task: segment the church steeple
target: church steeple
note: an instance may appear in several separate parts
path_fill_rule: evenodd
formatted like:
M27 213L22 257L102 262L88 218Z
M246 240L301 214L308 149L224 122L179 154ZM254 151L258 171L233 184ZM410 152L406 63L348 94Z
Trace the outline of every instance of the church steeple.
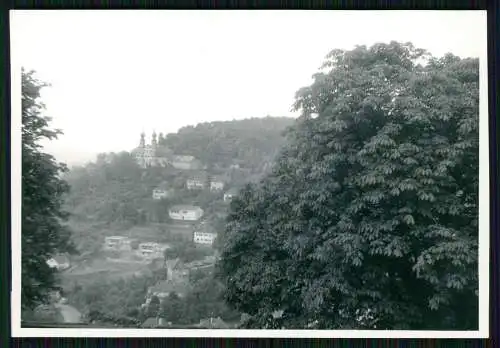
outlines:
M151 143L153 147L156 147L157 145L157 135L155 131L153 129L152 138L152 143Z
M144 130L142 133L141 131L140 140L140 145L138 145L142 148L146 147L145 146L145 135Z

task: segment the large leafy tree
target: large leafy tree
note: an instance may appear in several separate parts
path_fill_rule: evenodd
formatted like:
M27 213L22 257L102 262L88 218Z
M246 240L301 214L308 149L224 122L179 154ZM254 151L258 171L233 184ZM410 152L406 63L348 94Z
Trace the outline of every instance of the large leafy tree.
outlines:
M54 273L45 262L52 256L59 252L73 251L69 238L69 232L63 223L67 216L62 209L62 196L68 189L66 182L61 179L61 174L67 169L63 163L57 163L54 157L44 152L40 142L44 139L55 139L62 131L49 129L50 118L43 115L44 106L40 100L40 90L48 85L36 79L33 71L27 72L23 70L22 75L22 285L21 292L23 309L31 309L47 301L49 292L57 286Z
M298 91L295 106L302 114L272 172L258 185L247 187L231 205L220 268L227 284L227 301L233 306L254 316L251 324L256 327L271 327L278 325L272 314L276 309L284 310L278 324L287 327L409 329L478 329L478 249L478 59L462 59L450 54L438 59L410 44L392 43L361 46L350 51L334 50L328 55L322 72L315 75L314 84Z

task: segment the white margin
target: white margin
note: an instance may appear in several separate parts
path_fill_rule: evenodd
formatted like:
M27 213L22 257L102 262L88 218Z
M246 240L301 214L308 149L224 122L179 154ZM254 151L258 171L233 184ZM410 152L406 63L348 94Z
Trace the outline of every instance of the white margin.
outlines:
M177 337L271 337L304 338L308 337L321 338L489 338L489 244L491 230L489 224L489 157L487 46L486 11L482 11L483 21L483 33L481 37L482 53L480 57L480 102L479 111L480 117L479 132L480 136L479 155L480 168L479 173L479 283L479 331L425 331L397 330L208 330L188 329L184 330L160 329L131 329L57 328L20 328L21 318L20 314L21 302L20 292L21 276L21 180L22 167L21 154L21 68L16 49L16 30L15 11L10 10L11 35L11 108L12 112L11 123L11 190L12 264L11 319L12 337Z

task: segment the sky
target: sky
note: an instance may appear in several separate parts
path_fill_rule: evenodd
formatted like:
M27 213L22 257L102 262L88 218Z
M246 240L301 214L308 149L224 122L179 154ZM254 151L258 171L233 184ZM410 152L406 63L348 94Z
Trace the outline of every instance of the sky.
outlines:
M52 127L63 129L64 135L44 145L46 150L70 165L92 160L97 153L129 151L138 145L141 132L176 132L180 127L205 122L271 116L299 116L291 111L296 90L312 83L312 75L317 72L325 57L332 49L352 49L356 45L371 45L378 42L409 41L437 56L450 52L461 57L479 57L486 43L486 14L482 11L224 11L89 11L64 10L50 11L11 11L11 49L14 65L36 70L38 78L51 84L41 95L47 107L46 114L53 118Z

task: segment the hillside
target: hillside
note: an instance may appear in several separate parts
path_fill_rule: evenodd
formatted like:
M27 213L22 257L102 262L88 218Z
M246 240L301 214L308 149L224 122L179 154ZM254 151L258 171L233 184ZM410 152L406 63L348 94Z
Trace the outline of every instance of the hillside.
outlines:
M258 171L263 163L272 159L278 149L284 145L283 131L294 124L295 119L284 117L268 117L262 118L255 118L240 120L217 122L201 123L195 126L182 127L177 133L167 134L165 138L160 140L160 144L168 147L178 154L192 155L199 159L205 166L218 165L226 167L235 161L239 161L247 168L252 168Z
M133 156L129 152L100 154L95 162L73 168L65 177L72 188L66 199L66 209L71 215L77 244L86 251L90 248L89 239L95 230L102 230L102 227L81 227L82 223L108 227L113 226L120 230L157 223L168 222L168 207L177 204L194 204L200 206L207 212L206 217L210 220L211 214L219 209L223 192L192 191L186 190L186 180L193 175L192 171L177 170L169 166L143 169L138 166ZM222 176L226 182L226 188L241 187L245 182L258 180L268 168L274 157L285 142L284 132L287 127L293 124L294 118L266 117L224 122L205 123L180 129L178 133L159 138L159 144L176 154L191 155L200 160L208 169L203 173L209 177L215 175ZM162 183L175 190L175 195L159 201L152 199L152 191ZM238 164L240 168L228 168L232 164Z

